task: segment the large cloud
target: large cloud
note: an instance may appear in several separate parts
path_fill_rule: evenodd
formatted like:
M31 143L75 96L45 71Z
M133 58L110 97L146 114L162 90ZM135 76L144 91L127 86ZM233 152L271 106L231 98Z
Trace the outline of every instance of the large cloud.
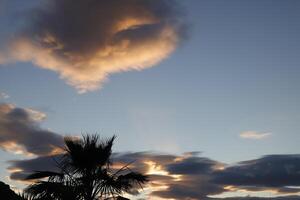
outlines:
M0 104L0 148L17 153L29 154L41 156L42 155L47 155L55 153L60 150L63 145L63 137L60 135L50 131L43 129L39 126L39 122L47 116L45 114L31 109L18 108L11 104L6 104L2 103L4 104Z
M150 175L150 185L144 190L148 197L167 199L190 200L207 199L212 200L219 199L211 197L214 195L219 195L225 192L232 192L236 191L240 194L249 194L253 192L265 191L273 193L275 195L287 195L292 194L299 195L299 173L300 169L299 162L300 155L284 155L268 156L255 160L246 161L236 164L228 165L194 154L175 155L146 152L139 152L135 153L118 153L113 155L114 163L119 167L129 163L131 168ZM29 174L34 170L44 169L43 168L55 170L55 164L52 157L47 156L29 160L13 161L10 168L12 170L17 170L11 173L11 178L17 180L21 179ZM272 200L279 199L300 199L300 196L278 198L267 198ZM259 200L263 198L254 198L240 197L236 199ZM233 200L237 198L227 198L227 200Z
M215 182L227 185L240 186L252 186L281 188L287 186L300 186L300 155L270 155L259 159L241 162L238 165L229 167L222 171L218 172L215 176Z
M0 54L0 62L7 62L15 60L20 61L29 61L40 67L58 72L70 84L82 92L98 89L106 79L109 74L119 72L133 70L141 70L153 66L165 58L174 51L184 32L181 10L175 1L165 0L86 0L43 0L42 6L31 10L31 14L26 23L27 27L15 35L17 35L9 45L9 49L7 49Z

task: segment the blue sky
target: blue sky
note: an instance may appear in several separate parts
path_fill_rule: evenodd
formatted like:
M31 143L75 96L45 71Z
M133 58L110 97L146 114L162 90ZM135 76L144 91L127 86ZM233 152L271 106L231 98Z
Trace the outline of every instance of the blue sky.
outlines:
M191 151L201 151L203 155L222 162L233 163L243 160L248 160L271 154L299 154L300 88L300 37L299 11L300 2L291 0L285 1L258 0L244 1L209 1L187 0L180 2L185 9L188 30L187 35L180 43L175 52L161 62L148 69L111 74L101 89L80 94L55 72L39 68L28 62L14 62L0 66L0 91L9 94L9 98L0 100L2 102L13 103L19 107L30 108L47 114L47 119L42 122L42 127L64 135L79 135L83 133L98 133L104 136L118 135L115 151L152 151L178 154ZM240 138L240 134L247 131L262 133L270 133L267 137L260 139ZM8 152L1 151L0 156L6 160ZM19 0L15 5L24 5ZM1 24L8 23L4 19Z

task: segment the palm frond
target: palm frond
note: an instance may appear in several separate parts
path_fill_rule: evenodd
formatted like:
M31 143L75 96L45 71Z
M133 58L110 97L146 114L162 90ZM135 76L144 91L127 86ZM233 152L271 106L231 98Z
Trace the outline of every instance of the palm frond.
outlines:
M135 172L132 172L128 173L124 175L120 175L117 180L121 182L125 182L138 183L143 184L149 181L148 176L140 174L140 173Z
M27 177L27 180L48 178L48 181L39 181L29 186L25 191L26 193L34 196L37 200L41 199L46 200L88 200L100 198L101 199L120 199L123 193L132 193L133 189L140 188L148 181L148 177L136 172L131 171L129 167L130 163L129 163L118 170L111 170L111 164L112 147L116 137L114 136L106 140L100 140L99 135L84 135L82 139L74 138L69 137L65 139L65 153L56 161L59 172L45 171L38 171Z
M77 187L72 185L58 182L54 182L40 181L40 182L33 184L26 188L25 193L29 194L37 198L46 199L59 199L63 200L74 199L74 200L79 199L78 197L80 193L74 191L78 190Z

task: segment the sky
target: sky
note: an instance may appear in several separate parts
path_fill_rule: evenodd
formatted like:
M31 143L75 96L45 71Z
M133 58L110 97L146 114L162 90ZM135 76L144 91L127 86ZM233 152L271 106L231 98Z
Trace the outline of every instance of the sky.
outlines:
M0 134L1 180L16 185L19 178L8 177L13 174L12 169L28 171L20 162L46 157L54 152L56 146L61 146L61 137L68 135L80 135L86 133L96 133L104 137L117 136L114 152L122 153L119 157L137 156L146 173L152 167L164 176L175 179L172 174L184 176L181 180L165 181L169 189L150 193L147 198L199 199L214 195L218 197L246 195L268 196L299 195L300 182L292 179L300 172L299 126L300 116L300 56L300 2L295 0L255 0L237 1L203 0L167 1L129 0L109 2L89 0L90 4L94 3L93 8L82 0L73 3L69 0L57 1L39 0L0 0ZM250 180L242 175L247 172L257 177ZM191 180L191 171L203 179ZM285 178L287 182L275 184L276 178ZM148 159L153 161L148 166L144 162ZM158 159L164 154L168 161ZM195 193L200 188L206 192ZM234 178L241 181L229 182ZM268 171L265 166L275 169ZM265 177L260 175L266 170ZM254 170L255 165L260 173Z

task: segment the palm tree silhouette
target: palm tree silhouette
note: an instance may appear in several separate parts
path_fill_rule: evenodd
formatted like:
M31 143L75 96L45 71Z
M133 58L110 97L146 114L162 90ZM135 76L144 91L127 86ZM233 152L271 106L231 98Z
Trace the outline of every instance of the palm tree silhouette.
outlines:
M107 140L100 140L98 135L86 135L81 139L75 139L69 137L65 138L65 151L62 157L57 161L57 166L59 170L55 172L51 171L38 171L27 177L28 180L33 179L38 179L39 181L27 187L25 192L35 197L35 199L41 199L45 200L49 199L62 200L94 200L99 199L103 200L116 199L127 199L121 196L125 193L131 193L134 189L141 188L148 181L148 177L137 172L131 171L128 164L117 170L112 167L111 157L112 153L112 147L116 136L114 136ZM40 180L46 178L48 180Z

